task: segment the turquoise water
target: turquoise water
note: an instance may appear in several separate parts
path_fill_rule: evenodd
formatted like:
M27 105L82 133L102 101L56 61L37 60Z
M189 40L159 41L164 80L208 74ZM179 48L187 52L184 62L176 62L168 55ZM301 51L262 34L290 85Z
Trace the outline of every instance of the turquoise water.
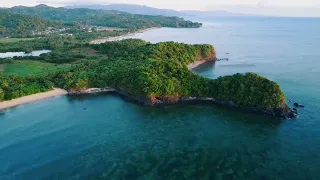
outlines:
M229 57L229 61L206 64L194 70L197 73L210 78L238 72L255 72L279 82L288 99L307 105L305 109L300 109L300 116L295 120L279 120L267 117L245 113L212 105L194 105L153 108L140 107L113 95L98 95L78 98L60 97L16 107L0 113L0 179L166 179L170 178L175 179L320 179L320 119L318 115L320 111L319 79L320 71L320 19L257 18L228 19L204 20L204 27L197 29L157 29L135 36L153 42L172 40L189 43L209 43L215 45L219 58Z

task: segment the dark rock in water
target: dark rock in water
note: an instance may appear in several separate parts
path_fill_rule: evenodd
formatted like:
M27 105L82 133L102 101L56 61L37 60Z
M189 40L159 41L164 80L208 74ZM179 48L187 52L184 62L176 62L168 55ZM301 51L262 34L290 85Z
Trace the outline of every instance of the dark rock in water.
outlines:
M293 119L297 118L297 117L299 114L297 109L295 108L290 109L292 108L288 108L287 113L287 117L291 119Z
M216 61L229 61L229 58L217 58Z
M293 113L293 115L292 119L293 119L297 118L298 114L299 113Z
M300 104L296 103L294 103L295 108L296 107L299 107L304 108L304 106Z
M87 110L87 108L83 108L83 110Z
M293 113L288 114L288 118L289 118L293 119L297 117L297 113L295 112L291 112Z
M227 53L225 54L229 54L231 53Z

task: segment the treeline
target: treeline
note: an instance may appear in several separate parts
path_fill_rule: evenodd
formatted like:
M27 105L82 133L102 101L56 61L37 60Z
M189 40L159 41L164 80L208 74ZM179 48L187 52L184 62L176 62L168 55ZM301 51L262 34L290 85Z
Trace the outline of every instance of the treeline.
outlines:
M111 27L125 28L134 30L147 28L152 27L159 27L190 28L197 28L203 25L200 23L196 23L189 21L185 21L184 19L176 17L157 16L143 15L136 15L118 11L106 10L97 10L81 8L77 9L57 8L51 7L44 5L39 5L34 7L26 7L20 6L7 9L5 10L12 13L21 14L26 14L31 15L38 16L42 18L56 21L69 22L73 22L80 23L84 25L102 26Z
M128 30L103 31L97 31L89 32L85 30L78 30L72 29L67 31L61 35L54 34L43 37L34 38L33 40L23 40L15 42L0 42L0 52L30 52L34 50L51 49L49 50L64 49L70 49L82 46L88 44L91 40L99 38L104 38L120 36L128 33Z
M181 28L198 28L202 26L202 23L195 22L189 21L187 21L182 18L176 17L160 16L142 15L134 15L136 19L137 18L148 19L156 24L160 25L163 27Z
M152 44L139 39L128 39L126 40L109 42L101 44L93 45L91 46L97 51L106 55L110 59L117 59L137 61L152 59L160 61L168 59L172 59L181 63L187 65L195 61L203 59L214 60L216 57L216 53L213 46L208 44L196 45L190 45L182 43L170 42L161 42L156 44Z
M72 34L74 38L80 42L78 43L86 43L90 41L91 40L102 38L114 37L124 35L130 32L134 32L126 29L121 30L105 31L101 31L93 30L92 32L88 32L88 30L83 30L73 29L71 30L66 31L66 33Z
M47 91L52 89L53 85L51 81L47 80L45 79L47 78L40 77L28 76L24 77L15 75L5 76L1 72L0 75L0 101L9 100L20 97Z
M0 41L0 52L30 52L34 50L50 49L52 50L58 48L65 48L65 49L79 45L79 43L74 37L62 36L48 36L46 37L40 38L36 38L32 40L28 40L24 41L24 40L16 42L11 42L1 43Z

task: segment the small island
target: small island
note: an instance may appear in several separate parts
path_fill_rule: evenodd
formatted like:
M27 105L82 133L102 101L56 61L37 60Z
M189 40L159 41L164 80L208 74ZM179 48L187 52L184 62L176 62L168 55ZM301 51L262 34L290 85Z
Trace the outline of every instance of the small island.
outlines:
M284 95L280 87L277 83L260 76L254 73L238 74L212 79L205 78L193 73L189 68L196 64L200 64L207 61L216 61L216 53L213 46L206 44L190 45L181 43L169 42L165 42L154 44L138 39L128 39L126 40L108 42L101 44L86 44L83 48L89 49L94 53L95 57L89 56L80 62L74 65L69 69L47 74L46 76L25 76L23 77L15 75L6 76L0 75L0 82L1 92L0 100L8 100L30 94L47 91L55 87L66 89L70 95L77 95L98 92L102 91L116 93L129 99L146 106L166 105L171 104L209 102L250 112L285 118L294 118L297 114L287 106ZM50 59L50 53L42 56ZM92 91L87 90L91 88L97 88Z

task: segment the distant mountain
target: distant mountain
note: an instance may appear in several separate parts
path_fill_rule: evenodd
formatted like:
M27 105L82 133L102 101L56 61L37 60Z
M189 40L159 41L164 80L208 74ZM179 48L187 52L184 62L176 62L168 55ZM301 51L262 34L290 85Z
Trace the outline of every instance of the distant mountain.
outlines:
M108 5L79 5L67 6L65 7L70 9L81 8L97 9L106 10L112 10L121 11L134 14L154 15L173 16L186 17L186 16L207 17L205 18L212 17L219 17L224 16L224 17L245 16L252 16L252 15L236 13L233 13L225 11L196 11L192 10L180 11L165 9L160 9L146 6L131 4L112 4Z
M99 10L112 10L121 11L133 14L153 15L173 16L181 16L184 14L183 13L178 11L166 9L162 9L154 8L146 6L131 4L112 4L108 5L80 5L66 6L65 8L73 9L78 8L101 9Z
M85 25L101 26L122 28L135 29L141 29L153 27L163 27L186 28L196 28L201 27L202 23L190 22L178 17L154 16L146 15L132 14L115 10L98 10L94 9L82 8L71 9L60 7L61 8L56 8L45 5L37 5L39 6L32 7L18 6L10 8L4 10L10 13L38 16L45 19L70 23L79 23Z

